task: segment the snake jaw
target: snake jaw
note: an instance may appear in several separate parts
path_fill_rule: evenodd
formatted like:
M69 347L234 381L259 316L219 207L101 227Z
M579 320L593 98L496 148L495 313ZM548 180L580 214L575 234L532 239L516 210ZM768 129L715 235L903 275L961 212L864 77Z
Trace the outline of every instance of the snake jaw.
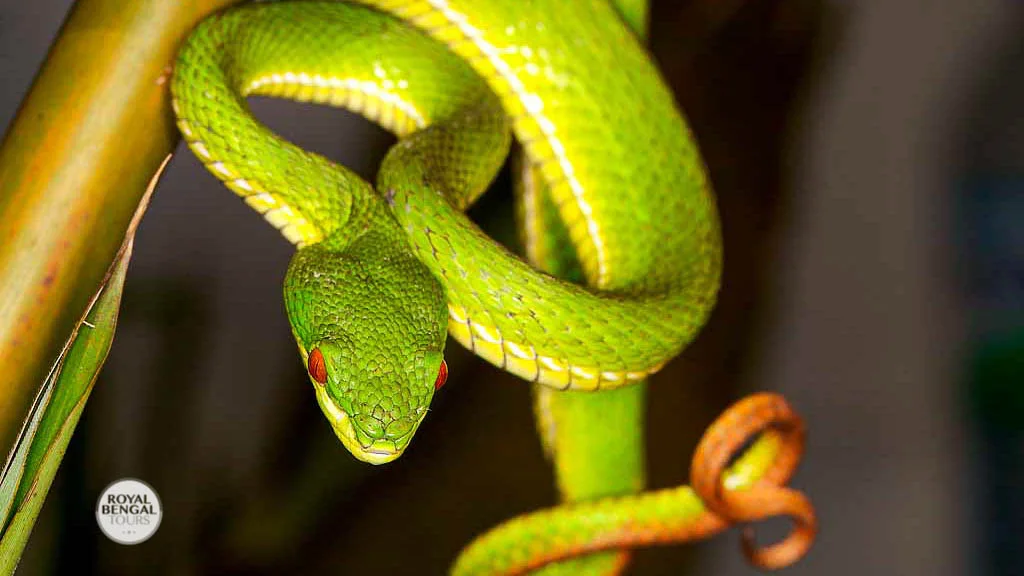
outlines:
M357 436L356 430L348 413L341 409L329 395L325 386L314 386L318 403L331 425L336 435L348 451L359 460L376 465L388 463L398 458L403 452L404 448L400 448L394 441L376 441L365 447Z

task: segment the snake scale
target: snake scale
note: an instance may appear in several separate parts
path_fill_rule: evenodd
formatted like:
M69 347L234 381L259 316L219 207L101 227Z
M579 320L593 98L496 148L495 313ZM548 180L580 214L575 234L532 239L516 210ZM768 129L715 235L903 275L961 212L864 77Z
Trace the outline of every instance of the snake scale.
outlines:
M448 374L443 354L447 334L493 364L535 384L541 437L556 466L564 498L584 501L517 518L478 538L456 560L454 574L577 573L615 573L625 565L624 547L704 538L737 523L785 514L796 526L784 541L761 549L746 532L743 547L753 564L768 568L787 565L806 553L815 532L814 512L804 496L784 486L800 458L803 425L781 398L763 393L739 402L709 428L694 458L689 487L600 499L594 497L642 488L642 447L638 447L645 380L691 341L712 309L720 278L721 244L715 202L695 143L669 91L641 44L646 4L632 0L613 5L603 0L373 0L352 4L336 2L274 2L245 5L203 21L183 44L170 87L178 126L190 148L206 167L298 247L285 277L285 304L292 329L322 410L345 447L358 459L380 465L401 456ZM251 116L244 99L255 94L345 107L377 123L400 137L381 164L375 187L344 168L279 138ZM513 133L522 150L519 208L529 264L487 237L463 213L487 188L509 153ZM613 551L559 563L582 554Z

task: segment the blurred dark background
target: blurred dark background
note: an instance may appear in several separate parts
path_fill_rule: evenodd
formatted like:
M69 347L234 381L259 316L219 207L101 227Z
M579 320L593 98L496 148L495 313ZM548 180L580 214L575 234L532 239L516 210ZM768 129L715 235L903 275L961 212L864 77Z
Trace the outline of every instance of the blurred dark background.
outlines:
M654 3L651 47L693 124L718 192L726 240L726 274L720 305L698 341L654 379L650 391L649 466L652 487L685 482L690 454L702 429L730 402L753 390L776 390L786 395L809 424L809 449L795 484L809 494L818 509L822 532L813 550L788 574L1023 574L1024 389L1024 228L1024 3L1012 0L861 0L695 0ZM440 574L471 537L510 516L552 504L555 489L533 432L528 387L450 344L451 377L407 454L393 465L370 468L346 454L319 413L284 317L280 285L292 249L272 228L219 184L185 151L173 159L139 233L114 346L35 531L18 574ZM257 100L256 114L281 134L371 175L391 137L358 118L330 109ZM0 18L0 126L10 122L70 4L67 0L2 1ZM104 485L128 475L153 485L165 505L163 523L153 539L131 548L110 542L96 528L93 505ZM711 542L638 552L632 574L754 574L742 561L735 530ZM508 191L499 190L473 213L498 235L509 234Z

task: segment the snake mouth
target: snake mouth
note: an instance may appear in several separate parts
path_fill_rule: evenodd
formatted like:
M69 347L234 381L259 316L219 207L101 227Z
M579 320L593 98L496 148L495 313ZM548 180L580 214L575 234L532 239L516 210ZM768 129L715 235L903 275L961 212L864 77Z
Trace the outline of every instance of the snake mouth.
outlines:
M318 402L337 436L348 451L355 457L361 461L376 465L388 463L398 458L403 452L394 441L376 441L366 447L358 440L355 429L348 414L338 406L326 391L326 386L314 386Z

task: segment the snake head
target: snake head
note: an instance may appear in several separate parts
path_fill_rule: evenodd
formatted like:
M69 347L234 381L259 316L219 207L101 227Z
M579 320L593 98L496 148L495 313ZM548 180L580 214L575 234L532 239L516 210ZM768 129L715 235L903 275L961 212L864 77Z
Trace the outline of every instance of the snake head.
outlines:
M285 283L285 300L290 322L320 406L342 444L357 458L375 465L393 461L403 453L426 414L434 394L448 373L443 357L447 328L447 307L444 290L424 265L414 258L403 242L396 246L370 235L338 252L316 245L300 249L291 263Z
M317 342L304 356L310 379L314 386L317 400L335 433L349 451L360 460L374 464L383 464L397 459L404 451L426 414L434 391L442 385L447 375L447 367L440 351L423 351L405 359L400 378L387 370L387 362L372 363L363 374L354 373L345 366L351 366L353 357L351 344L332 340ZM360 381L371 385L358 386Z

